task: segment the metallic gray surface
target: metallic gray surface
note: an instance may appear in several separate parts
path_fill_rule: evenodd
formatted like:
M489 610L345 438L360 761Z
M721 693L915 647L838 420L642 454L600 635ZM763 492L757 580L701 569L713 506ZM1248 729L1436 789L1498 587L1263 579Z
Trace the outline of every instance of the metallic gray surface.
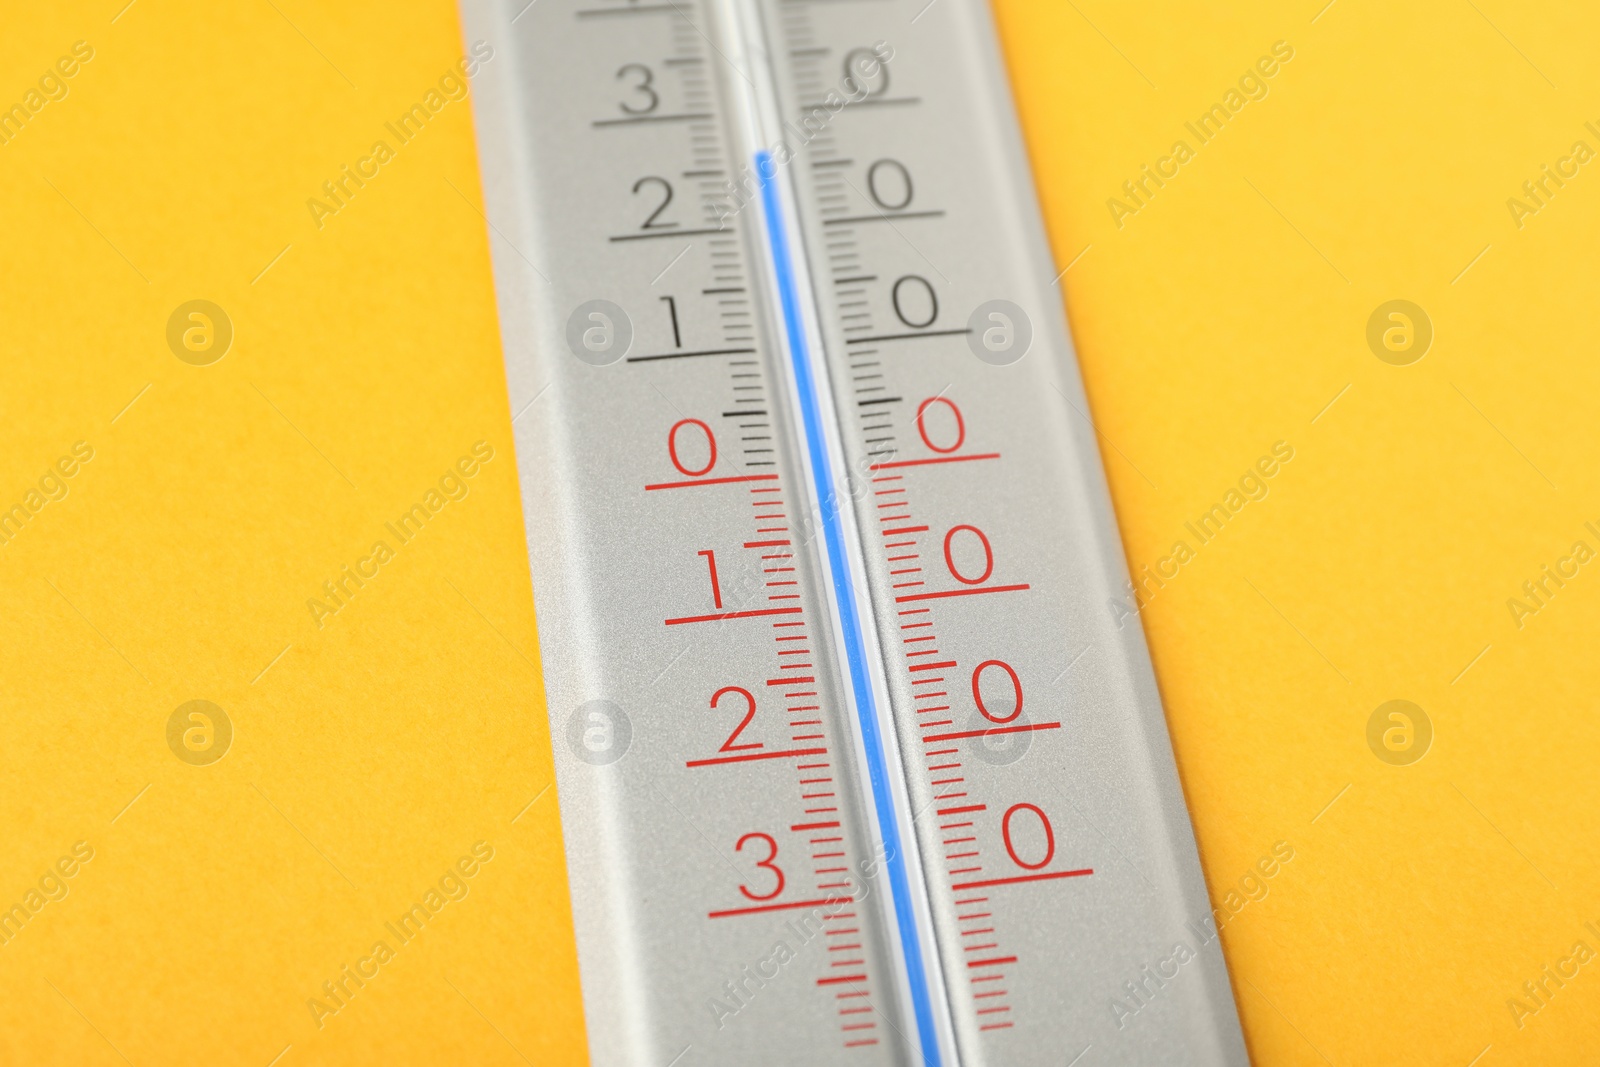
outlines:
M592 1055L600 1064L900 1062L907 1057L899 961L871 861L875 847L809 527L756 212L727 194L750 152L723 102L760 69L733 70L735 31L700 4L603 0L465 0L469 38L486 38L498 53L477 84L479 134ZM968 1064L1214 1064L1247 1062L1201 876L1141 631L1107 610L1127 576L987 9L971 0L763 0L744 12L764 31L794 161L783 174L798 189L802 233L847 461L869 588L960 1058ZM771 618L666 626L663 620L713 612L703 550L714 549L726 608L763 607L777 593L749 541L782 537L752 515L752 482L645 492L644 485L683 479L665 452L668 428L690 416L714 427L721 451L711 476L775 473L786 504L800 598L817 697L785 701ZM772 833L789 885L776 901L821 898L829 878L848 878L859 937L801 937L803 909L709 919L708 912L749 905L738 886L766 889L751 832ZM739 740L789 748L795 732L822 732L827 771L796 773L812 756L689 768L685 762L715 756L739 716L708 706L711 693L730 684L755 693L759 711ZM632 319L631 356L750 347L754 353L593 365L568 347L571 312L589 300L610 300ZM927 743L923 737L988 728L972 699L971 671L988 659L1010 664L1025 694L1020 723L1059 727ZM979 358L964 331L979 306L1000 299L1022 309L1033 334L1026 355ZM1050 819L1055 855L1035 872L1010 856L1000 829L1005 811L1028 803ZM971 587L948 573L943 534L962 523L982 529L993 551L993 575ZM929 431L941 448L952 440L946 400L962 410L967 454L999 458L870 470L872 464L939 458L916 430L918 404L935 396ZM892 286L907 274L927 278L940 307L924 338L894 313ZM632 735L621 757L583 745L582 708L626 715ZM631 239L661 198L651 175L672 182L675 198L657 221L724 232ZM878 73L852 85L845 57L881 42L891 50L886 90ZM827 944L858 944L864 983L818 986L841 957ZM1018 809L1012 844L1031 863L1045 850L1033 809ZM595 126L651 104L634 63L649 65L656 114L709 117ZM839 806L835 832L794 832L822 804ZM954 891L952 885L1088 869L1094 873ZM896 596L1019 585L1028 588L897 603ZM983 567L969 532L953 543L968 577ZM991 666L982 691L1002 718L1011 706ZM898 206L909 173L912 200L892 213L868 196L875 161L880 194ZM901 308L919 325L926 314L910 281ZM831 89L858 102L814 113ZM674 338L666 296L675 296L680 331ZM781 942L795 957L772 963Z
M1143 637L1136 624L1119 630L1108 608L1127 576L1078 374L987 8L964 2L788 3L766 0L767 26L782 28L774 53L786 111L798 120L846 75L841 58L853 47L883 41L893 48L887 89L838 113L808 141L796 166L818 296L845 432L879 626L918 826L964 1064L1060 1064L1089 1048L1081 1063L1245 1063L1246 1058L1219 946L1202 925L1210 911ZM1032 322L1032 347L1009 366L979 359L964 333L869 343L857 339L916 332L893 309L892 286L907 274L927 278L940 302L928 332L965 329L975 308L997 298L1020 306ZM922 736L984 728L970 689L973 667L997 658L1017 670L1025 697L1020 723L1061 722L1057 729L927 744ZM1053 825L1056 852L1046 870L1093 869L1092 875L953 892L950 886L1030 874L1007 853L999 823L1018 802L1039 807ZM970 588L947 571L942 535L962 523L982 529L992 546L995 573L983 586L1027 584L1027 590L896 603L896 595ZM873 463L938 458L914 425L919 404L936 396L960 406L967 442L953 454L1000 454L992 459L869 471ZM901 218L871 197L867 175L880 159L904 169L879 171L881 200L900 208L909 173L914 193ZM914 547L888 551L879 529L920 527ZM954 543L958 564L972 577L975 538L963 531ZM954 660L943 685L912 684L935 676L912 667ZM1181 943L1195 958L1153 979ZM929 428L941 448L953 441L953 419ZM1011 965L971 967L977 942L985 959L1017 958ZM1034 863L1045 847L1039 834L1017 850ZM941 818L937 812L980 803L986 810ZM1017 835L1037 817L1022 809ZM1004 675L989 667L984 692ZM917 691L949 696L916 701ZM907 310L919 326L927 310ZM1146 988L1135 1000L1124 983Z
M902 1062L897 964L883 940L865 817L812 561L796 536L793 561L763 561L745 542L785 539L799 498L784 408L771 380L770 323L759 299L748 226L679 237L675 232L716 228L729 156L712 28L698 8L578 17L588 0L543 0L511 24L522 2L467 4L469 37L487 39L498 53L477 87L477 109L507 365L591 1050L595 1063L659 1066L669 1063L830 1062L853 1040L850 1057L865 1063ZM682 351L754 349L752 353L593 365L570 350L569 315L589 300L610 300L632 319L631 357L676 353L667 295L676 297ZM668 458L667 432L685 417L705 420L720 442L714 476L779 475L767 481L647 491L645 485L688 480ZM743 686L757 697L758 714L737 741L781 749L827 747L828 755L689 768L686 762L714 757L740 719L736 696L713 710L709 698L724 686ZM776 877L756 866L765 844L738 841L748 833L772 834L787 884L774 903L859 895L857 904L708 918L712 911L762 905L739 892L768 893ZM714 550L726 609L803 605L805 628L774 629L790 615L668 626L664 620L715 613L704 550ZM626 714L632 735L623 754L587 751L572 716L602 700ZM593 122L627 118L618 102L649 102L628 90L642 75L616 73L631 62L649 64L663 114L708 114L708 119L594 127ZM675 187L662 237L635 238L661 197L634 184L657 175ZM771 687L798 658L815 684ZM752 489L771 485L783 506L754 508ZM692 429L682 438L687 466L699 468ZM794 832L790 826L839 821L832 831ZM867 975L867 981L818 985L838 975ZM776 644L793 631L812 640Z

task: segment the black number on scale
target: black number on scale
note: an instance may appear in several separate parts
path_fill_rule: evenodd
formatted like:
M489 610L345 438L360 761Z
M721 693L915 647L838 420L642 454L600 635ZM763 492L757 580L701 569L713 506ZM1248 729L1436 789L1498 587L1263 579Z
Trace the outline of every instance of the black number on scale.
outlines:
M642 188L648 184L653 184L658 186L664 191L665 195L661 202L640 227L645 230L662 229L675 227L679 224L675 222L656 222L657 218L664 212L673 199L673 190L671 184L663 178L655 176L649 176L638 180L631 190L635 195L639 194Z
M681 335L675 298L671 296L663 296L658 299L667 304L670 316L675 348L682 348Z
M900 211L909 206L913 197L913 183L905 166L894 159L880 159L870 166L867 173L868 192L875 204L885 211ZM897 197L892 196L896 192L902 193Z
M636 76L636 82L629 86L630 90L648 99L644 106L632 106L626 101L619 103L620 110L631 117L649 114L655 111L660 103L660 97L653 87L653 71L647 66L635 62L622 66L617 72L616 77L619 81L632 74Z
M900 278L894 283L891 294L893 309L902 323L914 329L920 329L930 326L938 316L938 301L932 285L923 277L916 275L907 275ZM919 321L915 321L908 315L904 305L903 291L909 288L912 292L919 288L924 291L927 308L926 317Z
M872 48L861 47L853 49L845 55L843 67L845 91L850 97L861 99L881 96L887 93L889 86L889 74L887 65Z

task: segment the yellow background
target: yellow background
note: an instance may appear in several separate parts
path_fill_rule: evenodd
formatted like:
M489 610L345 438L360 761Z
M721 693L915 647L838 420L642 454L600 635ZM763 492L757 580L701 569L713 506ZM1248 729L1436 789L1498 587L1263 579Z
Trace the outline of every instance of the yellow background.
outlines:
M0 154L0 506L10 506L78 439L96 455L0 554L0 716L6 740L0 802L0 905L14 902L79 839L96 855L0 954L0 1064L158 1064L514 1064L582 1061L582 1020L526 560L469 103L451 103L320 231L305 201L368 149L465 51L451 3L189 3L115 1L7 6L0 18L0 101L14 101L80 38L96 55ZM231 352L210 367L181 363L166 346L167 316L195 297L222 305L236 328ZM167 717L191 698L218 703L235 725L231 750L212 766L186 766L166 746ZM385 530L480 439L497 451L469 486L403 548ZM480 840L495 856L405 948L384 930ZM305 602L382 538L397 556L320 630ZM382 938L398 956L319 1029L305 1002Z
M319 231L305 205L462 55L452 4L112 2L9 7L0 39L0 104L19 98L78 39L96 55L0 154L0 507L10 507L79 439L96 455L0 554L0 716L6 740L0 807L0 905L10 905L80 839L96 854L0 953L0 1060L24 1063L545 1063L582 1059L582 1022L469 108L454 102ZM1600 963L1590 963L1519 1029L1505 1003L1599 924L1595 703L1600 583L1592 563L1518 630L1505 603L1600 522L1592 265L1600 202L1593 162L1518 229L1505 203L1600 120L1595 18L1568 7L1459 3L1142 7L1098 1L1000 0L997 6L1057 256L1132 565L1152 564L1279 439L1296 457L1143 611L1209 880L1218 903L1281 840L1297 853L1222 934L1253 1055L1259 1063L1583 1063L1600 1041ZM496 857L320 1031L306 1004L480 839ZM497 457L321 629L305 605L480 439ZM1279 39L1296 52L1255 100L1120 229L1105 203L1161 155ZM167 316L196 297L221 304L237 331L227 357L207 368L181 364L165 346ZM1396 297L1426 308L1436 339L1417 364L1385 365L1365 345L1368 315ZM236 733L222 761L189 767L166 748L167 717L192 698L223 706ZM1367 717L1396 697L1424 707L1436 736L1422 761L1391 767L1366 747Z
M1590 963L1519 1030L1505 1002L1582 940L1600 952L1600 837L1598 832L1600 565L1591 562L1518 630L1505 603L1581 539L1600 549L1583 522L1600 519L1595 245L1600 233L1600 163L1591 162L1518 230L1505 202L1580 139L1599 151L1600 83L1592 57L1600 20L1582 5L1471 2L1134 5L1097 0L998 0L997 9L1056 255L1066 295L1131 565L1154 564L1239 477L1279 439L1297 454L1143 612L1213 899L1218 902L1277 840L1292 842L1297 856L1224 928L1223 939L1252 1053L1259 1064L1589 1064L1600 1058L1600 961ZM1291 44L1295 58L1119 230L1105 203L1186 131L1277 40ZM1364 340L1368 315L1397 297L1420 304L1435 325L1433 349L1411 367L1380 363ZM1388 699L1415 701L1434 723L1432 751L1410 767L1383 764L1366 746L1367 717Z

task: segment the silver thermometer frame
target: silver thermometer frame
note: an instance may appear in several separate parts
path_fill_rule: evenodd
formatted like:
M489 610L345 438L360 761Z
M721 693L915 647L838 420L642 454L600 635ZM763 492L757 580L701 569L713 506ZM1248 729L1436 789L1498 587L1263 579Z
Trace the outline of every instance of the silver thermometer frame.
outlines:
M729 1063L1228 1064L1248 1062L1141 627L1115 610L1128 575L989 10L972 0L462 0L467 35L496 49L474 86L478 136L591 1054L601 1064Z

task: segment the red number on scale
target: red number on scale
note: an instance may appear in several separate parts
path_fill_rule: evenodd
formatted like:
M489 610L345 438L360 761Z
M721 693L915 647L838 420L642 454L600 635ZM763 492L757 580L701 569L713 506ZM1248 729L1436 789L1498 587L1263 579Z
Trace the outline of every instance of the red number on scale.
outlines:
M945 536L943 544L944 559L951 574L960 582L970 585L981 584L989 578L993 571L994 563L992 549L986 535L974 525L962 524L951 528ZM976 536L982 547L985 561L982 573L976 577L967 577L957 568L952 551L952 543L957 534L962 531L968 531Z
M948 399L941 397L934 397L923 400L917 410L916 423L919 434L927 447L936 453L948 453L956 451L964 443L965 433L964 421L957 405ZM925 418L928 411L933 405L944 405L955 419L955 441L947 446L941 446L934 443L929 433Z
M723 696L729 694L736 694L746 702L746 710L742 719L718 751L727 752L763 748L763 744L758 742L737 744L735 742L742 732L751 723L756 711L756 701L752 694L746 689L736 686L727 686L720 689L711 697L710 707L715 710Z
M714 599L714 606L720 609L723 605L714 552L713 550L702 550L696 554L705 557L707 561Z
M1019 717L1023 704L1022 688L1017 673L1009 664L999 660L989 660L981 663L972 671L971 686L976 707L985 718L997 724L1010 723ZM1015 695L1015 704L1010 713L1003 716L998 716L990 712L986 706L981 691L981 681L984 670L993 667L998 667L1008 676Z
M691 477L698 477L706 474L715 466L717 458L717 450L714 436L709 426L699 419L687 418L678 421L671 427L668 437L669 457L675 468L685 475ZM696 427L703 433L708 451L708 457L704 466L698 469L692 469L681 460L678 451L678 438L680 431L690 426Z
M740 837L734 849L741 852L747 841L760 841L766 843L768 856L756 862L756 866L771 871L777 880L775 886L770 892L763 894L754 893L744 885L739 886L740 892L747 898L753 901L771 900L780 894L786 882L782 870L773 862L779 849L773 837L767 833L753 832Z
M1048 865L1053 858L1055 845L1052 828L1046 815L1039 807L1028 803L1020 803L1009 807L1002 818L1002 834L1005 847L1012 860L1020 867L1030 870L1038 870ZM1011 838L1011 822L1014 815L1021 810L1032 812L1037 818L1044 831L1046 847L1044 856L1036 863L1029 863L1020 858Z

